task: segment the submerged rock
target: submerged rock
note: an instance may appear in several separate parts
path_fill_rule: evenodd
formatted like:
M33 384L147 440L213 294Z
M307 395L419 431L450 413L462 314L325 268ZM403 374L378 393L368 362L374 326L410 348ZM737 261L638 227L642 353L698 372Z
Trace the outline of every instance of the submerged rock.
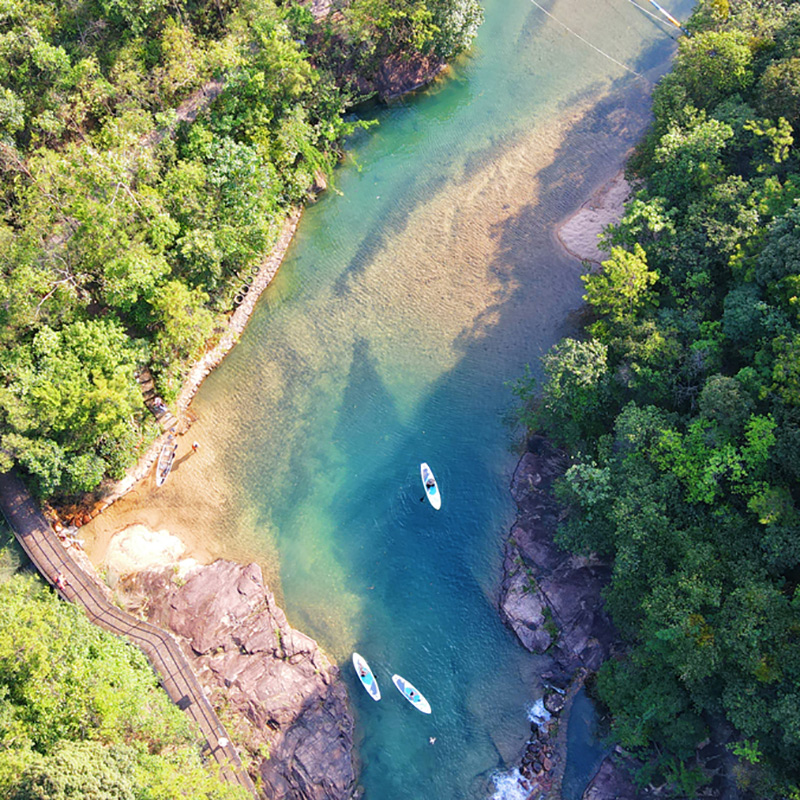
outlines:
M129 604L136 603L150 621L175 633L214 705L224 708L226 725L239 746L247 750L253 759L251 773L262 782L264 796L274 800L342 800L355 796L356 780L353 752L353 719L348 708L346 689L338 679L338 672L311 638L291 628L262 577L259 566L220 561L194 570L179 587L175 582L173 569L141 572L125 579L120 585Z

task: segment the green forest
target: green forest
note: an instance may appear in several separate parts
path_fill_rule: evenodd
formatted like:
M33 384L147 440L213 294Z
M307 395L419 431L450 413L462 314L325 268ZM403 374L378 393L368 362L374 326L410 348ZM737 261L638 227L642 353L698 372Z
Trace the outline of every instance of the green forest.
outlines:
M0 540L8 544L0 550L0 797L10 800L172 800L183 797L201 800L242 800L250 796L245 790L223 782L207 764L202 752L203 739L188 717L167 698L146 658L137 648L100 630L76 607L63 601L37 577L19 569L21 560L10 532L0 526Z
M613 739L641 757L640 781L671 785L674 796L693 796L709 778L696 749L712 732L736 731L727 748L736 756L739 785L758 797L800 798L800 243L800 3L779 0L701 0L689 24L691 36L681 38L673 70L654 89L652 125L627 165L635 191L620 222L605 231L603 244L609 260L583 276L588 306L584 337L563 339L542 359L543 381L524 376L515 388L526 402L523 420L566 448L572 461L556 492L569 513L556 534L563 547L579 553L595 552L609 559L614 571L604 599L626 645L600 669L594 689L611 714Z
M374 77L390 55L448 60L470 43L483 16L476 0L342 0L319 22L305 5L286 0L2 0L0 10L0 470L18 465L40 497L69 497L94 489L105 478L119 479L159 431L144 405L137 375L147 367L167 404L175 398L189 365L218 338L247 277L271 249L288 211L308 200L321 176L330 176L341 155L343 139L360 123L344 114L374 93Z

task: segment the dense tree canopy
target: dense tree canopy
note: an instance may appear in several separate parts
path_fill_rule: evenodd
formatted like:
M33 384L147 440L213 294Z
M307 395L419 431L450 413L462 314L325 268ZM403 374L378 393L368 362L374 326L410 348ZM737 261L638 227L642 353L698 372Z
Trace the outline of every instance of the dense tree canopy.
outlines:
M545 384L534 392L527 377L517 389L528 401L525 420L570 448L574 460L557 490L570 512L558 535L563 545L579 552L596 551L613 560L613 576L605 600L629 647L601 669L596 688L613 715L613 735L645 758L642 780L659 775L679 795L691 796L705 776L696 749L721 716L735 727L742 785L758 797L800 797L800 403L800 153L794 145L800 132L799 100L800 4L778 0L703 1L692 19L693 36L681 40L673 72L660 83L654 94L654 122L628 166L636 191L621 221L603 237L610 256L600 273L586 275L586 299L594 316L583 342L562 341L544 359Z
M137 372L147 366L167 402L176 396L187 367L213 339L249 276L271 247L289 208L307 199L321 174L332 172L343 138L355 125L344 121L344 110L367 96L384 59L393 54L449 58L470 44L482 16L477 0L341 0L339 12L318 24L305 6L294 0L8 0L0 5L0 278L0 468L19 463L42 494L69 494L93 489L103 476L118 477L156 433L138 395ZM204 86L212 89L212 102L205 101Z
M10 551L2 550L0 584L0 796L14 800L79 800L90 797L99 800L232 800L248 796L244 790L222 783L201 759L200 738L187 717L167 699L143 654L131 645L108 635L87 620L80 610L63 602L37 579L6 569Z

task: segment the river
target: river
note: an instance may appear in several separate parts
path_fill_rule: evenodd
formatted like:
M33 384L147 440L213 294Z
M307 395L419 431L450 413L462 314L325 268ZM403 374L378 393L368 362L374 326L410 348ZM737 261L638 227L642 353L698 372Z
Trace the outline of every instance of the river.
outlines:
M162 490L143 484L104 514L86 538L93 558L101 558L107 531L134 521L173 531L202 556L258 560L294 626L313 636L342 666L356 712L365 800L455 800L490 797L494 791L493 776L512 765L529 733L527 710L539 693L537 662L500 622L496 606L502 544L515 513L508 486L521 434L508 422L512 398L507 383L573 328L581 300L580 264L561 249L553 234L558 223L618 170L646 123L649 91L675 51L674 30L628 0L558 0L546 7L568 30L528 0L486 0L486 19L474 48L432 87L394 105L360 110L380 125L353 137L333 190L306 211L284 264L262 298L239 344L203 385L192 406L198 454L181 461ZM377 705L360 689L348 664L354 648L370 660L385 697ZM397 671L426 694L434 713L425 717L402 700L389 681ZM429 462L440 483L444 502L439 512L422 500L419 462ZM685 18L692 3L673 0L669 11ZM581 763L571 765L572 782L581 782Z

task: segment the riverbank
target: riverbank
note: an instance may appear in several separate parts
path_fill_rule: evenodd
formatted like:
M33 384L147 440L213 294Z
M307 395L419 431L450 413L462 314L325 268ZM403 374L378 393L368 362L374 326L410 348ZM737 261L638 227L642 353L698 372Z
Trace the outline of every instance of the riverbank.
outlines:
M189 370L172 409L176 420L175 426L179 435L187 431L191 423L188 411L192 399L196 394L203 381L214 368L219 365L239 339L261 295L275 276L291 243L302 214L302 209L296 208L291 211L284 222L278 239L270 252L259 266L248 285L243 285L240 295L241 301L229 318L226 326L216 345L205 353ZM61 511L60 516L71 515L66 522L76 527L86 524L118 499L126 494L150 473L168 435L166 431L152 443L136 463L120 481L103 483L96 492L84 499L78 508ZM186 447L177 454L179 459Z
M578 691L611 653L618 635L603 607L602 591L610 576L610 566L597 559L571 555L557 547L553 537L562 512L553 496L552 487L569 465L567 455L536 434L527 441L527 448L515 471L510 490L519 510L505 547L499 614L529 652L549 657L549 664L540 675L545 691L539 712L532 721L532 733L520 757L518 782L526 798L559 797L567 759L567 735L571 702ZM638 795L626 770L611 756L603 760L582 795L593 800L631 800Z
M531 735L520 758L518 767L507 776L528 798L559 797L567 756L567 733L571 701L587 679L609 655L618 636L603 607L602 590L610 575L609 566L598 560L572 556L557 547L553 538L562 513L552 494L553 482L567 470L568 457L539 435L529 438L526 449L515 470L510 487L518 512L505 545L500 602L501 617L530 652L551 657L551 666L540 675L545 689L539 713L532 718ZM599 235L621 217L632 190L622 171L596 189L584 203L558 225L554 236L571 256L598 267L607 256L599 247ZM627 771L610 757L604 759L582 795L593 800L627 800L638 795Z
M599 266L608 256L600 247L599 237L608 226L619 221L623 214L625 202L631 197L632 189L624 175L624 171L620 170L611 180L601 186L581 205L579 209L565 219L557 228L556 237L566 251L579 260Z
M165 436L156 441L124 480L105 488L103 496L86 515L65 528L58 519L53 523L63 543L76 551L85 570L102 586L111 585L115 601L137 615L173 633L210 701L229 729L237 747L247 754L248 771L272 800L302 796L308 800L345 800L359 796L353 736L354 722L345 687L337 670L313 639L291 627L262 576L260 567L219 560L214 552L193 542L189 556L184 542L166 530L148 528L146 524L132 525L104 537L103 581L82 549L77 530L149 476ZM302 210L296 208L285 221L277 243L258 269L218 343L191 368L175 404L178 431L184 434L190 425L189 406L201 383L235 346L260 297L278 271L299 222ZM181 442L174 469L200 451L192 444Z

